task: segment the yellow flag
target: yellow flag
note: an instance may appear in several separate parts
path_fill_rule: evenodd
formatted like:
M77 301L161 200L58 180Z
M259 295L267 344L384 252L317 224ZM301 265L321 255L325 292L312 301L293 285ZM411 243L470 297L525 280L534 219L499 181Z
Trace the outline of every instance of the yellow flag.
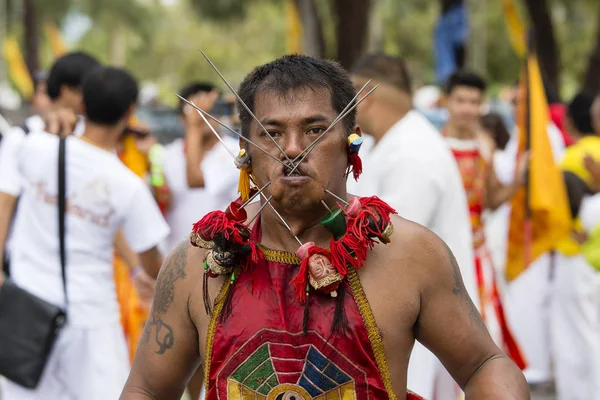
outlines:
M47 38L53 53L56 58L57 58L67 53L68 49L62 39L60 31L54 22L50 21L47 21L44 26Z
M9 37L4 40L3 49L4 56L8 67L9 76L19 92L24 99L29 100L32 98L34 90L33 80L26 65L19 47L18 42L13 38Z
M520 189L511 201L511 212L506 273L508 280L513 280L528 267L530 263L542 254L555 248L558 243L570 234L571 218L566 189L560 168L555 162L547 131L550 115L536 55L529 55L527 59L526 72L523 73L521 85L521 100L518 107L517 114L520 135L519 154L525 151L527 138L529 138L530 159L528 187ZM527 212L527 196L529 201Z
M507 28L512 46L517 55L521 57L525 55L526 49L526 35L524 27L520 17L514 0L502 0L503 7Z
M285 9L287 29L286 40L286 47L287 53L302 53L302 24L298 8L294 0L285 0Z

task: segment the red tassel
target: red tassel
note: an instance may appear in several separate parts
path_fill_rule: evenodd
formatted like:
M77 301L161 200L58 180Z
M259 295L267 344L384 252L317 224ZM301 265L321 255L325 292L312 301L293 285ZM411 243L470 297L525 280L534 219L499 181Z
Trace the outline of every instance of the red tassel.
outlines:
M382 233L379 229L375 230L369 225L370 220L377 221L380 227L385 227L390 221L390 214L396 214L395 210L376 196L365 198L360 198L361 209L357 216L354 217L345 212L347 220L348 232L357 238L366 245L371 248L374 246L375 242L374 238L378 236Z
M363 168L362 163L362 161L358 153L350 153L348 156L348 161L351 166L352 173L355 180L358 181L358 179L362 173Z
M330 242L331 260L333 265L341 275L345 276L347 273L347 266L350 265L355 269L362 267L366 261L367 255L368 244L366 240L355 236L352 234L348 233L338 241L336 241L332 238Z
M302 259L299 271L296 275L290 282L295 288L298 299L301 303L305 302L307 298L306 289L308 282L308 263L311 256L316 254L320 254L325 256L331 260L332 258L330 252L322 248L315 245L316 246L311 246L308 250L308 256Z
M369 197L364 197L359 199L363 208L363 209L368 207L372 208L383 218L386 223L390 221L390 214L397 214L396 210L394 209L385 202L376 196Z
M302 260L299 271L296 275L290 282L294 287L298 298L301 303L305 303L307 299L306 288L308 281L308 262L309 258L307 257Z
M250 246L251 253L243 258L240 263L240 267L244 273L251 269L250 268L252 264L257 262L262 259L264 255L261 249L253 242L246 243Z
M199 234L203 240L209 241L218 233L225 233L228 229L232 228L233 224L227 217L223 211L218 210L209 213L193 225L193 232Z

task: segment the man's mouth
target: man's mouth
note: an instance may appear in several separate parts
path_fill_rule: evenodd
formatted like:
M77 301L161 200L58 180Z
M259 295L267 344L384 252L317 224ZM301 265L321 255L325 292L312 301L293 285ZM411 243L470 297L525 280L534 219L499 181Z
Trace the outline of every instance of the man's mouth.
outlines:
M283 174L286 176L306 176L300 170L300 168L290 164L286 164L283 168Z

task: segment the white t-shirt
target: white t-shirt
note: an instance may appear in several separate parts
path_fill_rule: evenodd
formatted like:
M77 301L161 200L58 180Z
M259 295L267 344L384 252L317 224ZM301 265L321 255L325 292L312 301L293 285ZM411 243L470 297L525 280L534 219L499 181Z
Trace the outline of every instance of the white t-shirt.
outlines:
M460 174L454 158L440 133L421 114L413 110L394 125L373 148L373 139L367 139L360 152L363 163L363 173L357 184L351 177L348 186L349 192L362 196L376 195L394 207L400 216L425 226L433 231L445 241L454 254L460 267L465 287L475 304L479 304L474 268L471 228L466 197Z
M187 183L186 172L186 161L184 151L184 139L178 139L166 147L164 166L164 174L172 195L171 204L166 214L167 221L172 231L166 241L166 249L169 253L183 240L189 236L193 224L209 212L215 210L224 210L237 196L237 185L239 177L239 172L235 166L230 154L221 143L217 143L211 150L207 152L201 164L205 183L203 188L190 189ZM225 143L232 153L237 154L239 148L238 141L230 137L222 137Z
M119 315L113 272L113 243L116 231L122 228L128 243L135 252L150 250L168 235L169 229L144 182L126 167L115 154L72 136L66 142L66 184L68 208L66 218L67 282L69 299L68 318L72 325L89 327L118 321ZM59 137L40 131L30 133L22 142L16 154L18 172L22 179L19 209L16 216L11 257L11 275L15 283L37 296L59 306L65 306L60 268L57 209L56 205ZM0 159L0 191L15 195L13 179L2 172L6 160Z
M23 125L28 129L26 133L22 125L12 127L3 137L0 147L0 159L3 159L3 166L0 174L6 175L7 184L6 193L15 196L19 194L22 189L20 186L21 178L17 166L17 154L22 143L28 133L43 131L45 128L45 124L42 118L37 114L26 119ZM79 117L73 133L76 136L81 136L85 129L85 121L83 117ZM5 247L5 253L10 259L10 253L12 245L12 225L7 236ZM15 208L15 215L17 210Z

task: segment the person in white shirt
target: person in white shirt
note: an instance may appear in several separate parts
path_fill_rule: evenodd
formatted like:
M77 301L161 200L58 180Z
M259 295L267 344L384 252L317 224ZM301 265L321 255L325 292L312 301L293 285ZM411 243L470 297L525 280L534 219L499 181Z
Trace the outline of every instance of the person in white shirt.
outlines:
M479 305L473 262L472 238L466 198L456 163L439 132L420 114L412 108L411 90L407 68L402 60L388 55L366 55L353 69L353 81L358 89L371 78L371 85L380 84L376 91L358 106L358 124L373 137L371 149L366 142L360 153L363 158L363 174L357 184L349 181L349 192L359 195L377 195L396 209L400 216L426 226L442 238L456 256L465 286L474 303ZM432 353L417 342L411 356L408 374L408 388L427 398L433 398L436 381L444 380L443 389L453 391L456 386Z
M450 76L446 89L446 101L449 118L444 131L447 143L457 161L468 200L473 238L473 246L475 258L475 272L478 279L478 288L480 295L480 309L487 327L495 341L520 368L524 369L526 365L525 358L506 316L505 310L507 302L503 295L497 274L487 242L483 217L483 212L487 209L495 210L511 199L520 187L524 185L528 158L527 154L521 155L517 161L515 177L507 184L502 183L496 174L492 159L493 155L482 140L482 129L480 121L482 105L485 97L486 83L479 75L469 71L458 71Z
M134 112L138 89L135 79L123 70L106 67L98 67L86 76L82 88L87 120L84 134L80 138L70 135L66 140L66 266L68 305L62 287L56 215L58 136L42 131L32 132L22 140L17 153L18 181L4 173L5 160L0 159L0 193L15 198L20 195L20 204L15 223L12 257L13 272L11 278L14 283L36 296L67 310L67 322L52 351L38 387L31 391L6 380L2 386L3 400L70 399L100 400L117 398L127 377L129 364L125 339L121 326L113 273L113 242L118 230L122 231L131 248L138 254L141 265L149 275L156 278L163 260L156 246L169 234L169 229L144 182L126 168L116 155L115 148L130 116ZM0 214L6 214L7 210L1 209Z
M180 100L179 109L185 127L185 138L176 140L165 148L163 171L170 194L170 203L165 215L172 232L166 240L166 250L170 253L190 234L193 224L210 211L217 209L225 209L233 198L237 197L237 188L239 173L232 162L228 149L235 155L240 150L238 141L227 135L221 135L226 146L221 144L196 111L184 102ZM214 85L206 83L192 83L181 90L180 95L207 110L212 110L219 92ZM203 374L201 368L190 380L187 391L192 399L203 398Z
M83 103L81 89L81 85L85 74L99 65L98 61L87 53L73 52L65 55L56 60L52 66L45 84L48 96L51 102L50 109L56 113L60 113L63 118L71 120L77 115L83 114ZM0 149L0 159L3 159L4 169L3 174L14 179L18 177L16 170L16 153L24 136L31 132L45 130L45 123L41 115L35 115L26 119L24 123L11 129L4 135ZM16 205L16 198L0 193L0 208L11 211L5 214L8 220L0 220L0 243L7 243L6 250L7 254L10 250L10 242L7 238L9 234L9 229ZM83 133L84 124L81 117L78 121L73 121L67 126L75 126L73 134L78 136ZM4 248L0 248L0 260L8 258ZM63 112L67 110L71 112Z
M225 209L236 195L239 172L232 163L227 147L233 154L237 154L239 150L238 140L226 135L222 135L226 148L221 145L211 130L207 128L203 121L196 111L185 106L184 102L180 101L179 108L186 132L186 138L176 140L166 147L163 170L167 184L170 190L170 203L166 213L166 219L171 229L171 233L167 240L166 250L170 253L184 239L189 235L193 223L209 212L216 209ZM202 135L199 144L201 155L198 171L202 173L202 182L192 189L188 184L186 165L188 151L185 141L189 141L187 134L197 126ZM181 96L192 101L200 95L210 93L216 89L212 84L194 83L183 88L180 92Z

